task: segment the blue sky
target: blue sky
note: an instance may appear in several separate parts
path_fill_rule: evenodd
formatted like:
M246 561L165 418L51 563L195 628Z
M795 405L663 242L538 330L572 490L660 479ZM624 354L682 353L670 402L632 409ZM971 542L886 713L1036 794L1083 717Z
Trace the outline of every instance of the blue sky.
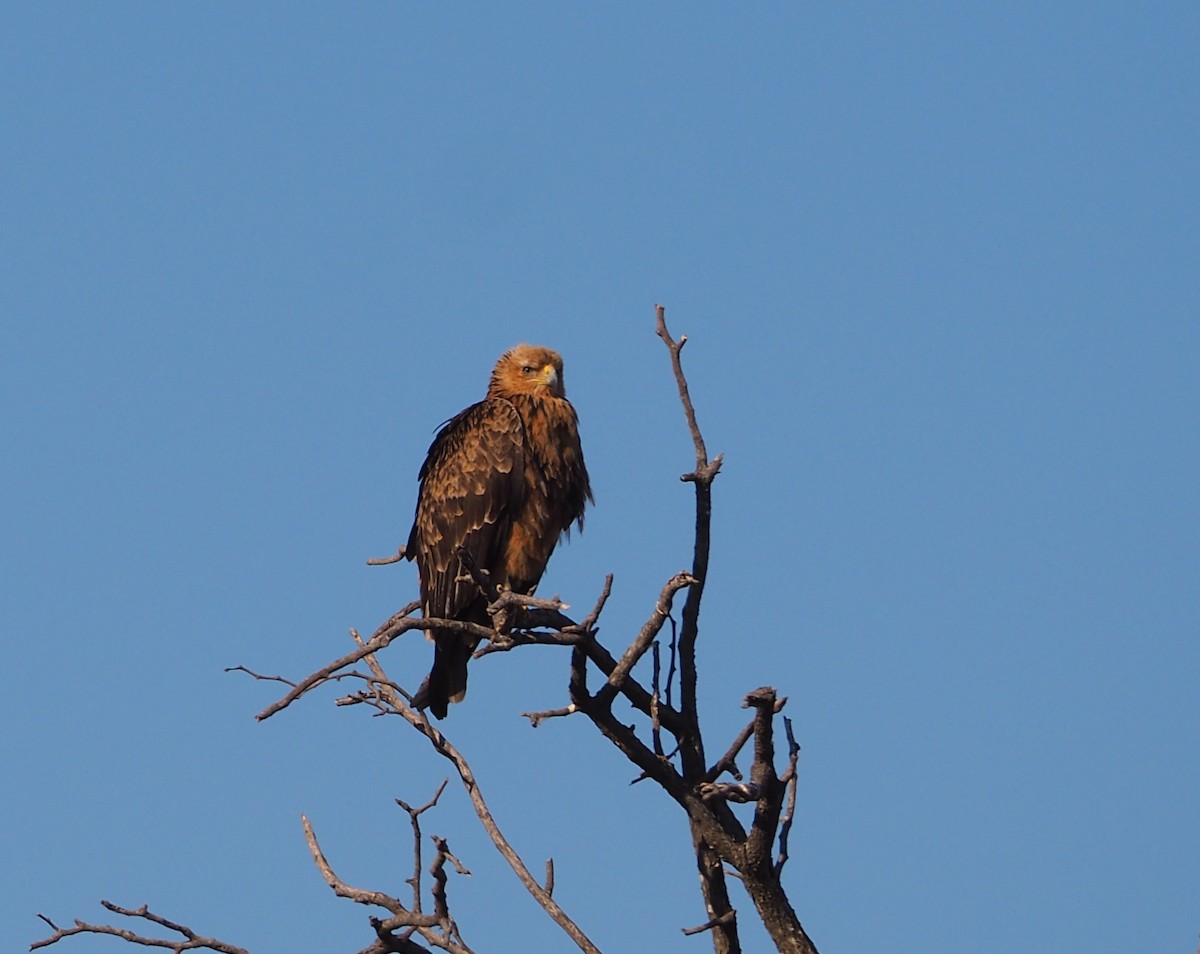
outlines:
M45 933L34 913L101 920L100 898L152 909L252 950L355 950L369 942L365 910L332 897L308 859L298 819L307 812L333 865L350 883L398 893L408 872L408 821L391 800L425 801L446 771L404 727L333 707L330 689L260 726L251 719L274 693L223 666L302 676L349 649L348 627L369 631L416 593L413 567L365 567L406 537L423 453L437 424L482 395L495 356L520 340L561 350L597 496L584 533L557 552L542 590L590 607L608 571L617 577L601 635L618 649L638 628L664 581L691 560L690 446L652 314L659 302L679 335L709 449L727 456L715 489L714 555L701 630L702 723L715 756L743 724L742 695L767 682L786 694L804 753L787 886L821 951L1189 952L1200 934L1200 701L1198 131L1200 12L1192 3L963 5L463 4L8 4L0 13L0 319L2 616L9 644L0 822L10 888L0 900L0 933L15 950ZM530 730L518 713L565 704L566 654L529 650L476 662L470 698L447 721L510 838L534 868L555 856L558 899L604 950L708 950L678 930L703 920L682 816L574 718ZM464 937L480 951L569 950L485 842L455 786L428 821L475 874L449 886ZM390 648L384 665L415 686L430 648L414 637Z

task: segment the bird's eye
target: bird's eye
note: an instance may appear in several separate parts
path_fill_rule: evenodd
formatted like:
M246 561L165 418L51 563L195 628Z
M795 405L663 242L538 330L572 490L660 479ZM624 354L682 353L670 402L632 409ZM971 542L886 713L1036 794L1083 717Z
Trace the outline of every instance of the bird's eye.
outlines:
M531 366L523 366L521 370L523 374L528 375L533 374L536 369Z

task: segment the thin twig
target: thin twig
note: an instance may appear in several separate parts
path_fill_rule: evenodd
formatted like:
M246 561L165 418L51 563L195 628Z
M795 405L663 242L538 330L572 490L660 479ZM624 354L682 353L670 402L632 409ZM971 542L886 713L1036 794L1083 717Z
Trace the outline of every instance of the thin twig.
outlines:
M792 722L786 715L783 719L789 750L789 765L781 779L787 785L787 804L781 819L778 843L778 853L775 865L776 878L780 874L789 857L788 843L795 812L798 783L798 760L800 747L794 736Z
M724 912L723 914L695 927L681 929L683 934L687 936L691 936L706 932L720 926L733 924L736 920L736 912L731 909Z
M270 681L279 682L290 686L294 688L296 683L281 676L261 674L250 669L243 665L238 665L223 668L225 672L230 672L241 671L260 681Z
M522 712L521 716L530 720L531 728L537 728L541 722L549 719L565 717L573 714L578 711L577 707L573 704L561 708L532 712Z
M654 752L661 758L664 754L661 738L661 723L659 717L659 700L661 669L660 656L660 645L657 637L652 644L652 661L653 665L652 676L651 727L651 735Z
M656 332L669 349L681 402L696 451L696 473L701 474L708 466L708 457L705 443L698 426L694 409L681 365L681 352L688 339L685 334L677 341L672 340L665 323L665 307L656 305Z
M400 562L406 558L406 547L402 544L398 549L396 553L388 557L378 558L368 558L366 561L367 565L375 566L384 565L388 565Z
M290 705L306 693L330 680L333 674L386 647L395 639L411 630L447 629L487 638L492 634L492 630L469 622L428 617L414 617L407 615L418 607L419 603L412 603L390 618L365 644L360 641L356 649L335 660L296 683L282 679L278 679L294 687L289 692L256 715L256 721L264 721ZM242 667L229 667L248 671Z
M671 637L669 643L669 659L665 691L665 700L668 707L673 707L672 695L677 668L678 646L678 637L677 626L674 616L670 615L668 619L671 631Z

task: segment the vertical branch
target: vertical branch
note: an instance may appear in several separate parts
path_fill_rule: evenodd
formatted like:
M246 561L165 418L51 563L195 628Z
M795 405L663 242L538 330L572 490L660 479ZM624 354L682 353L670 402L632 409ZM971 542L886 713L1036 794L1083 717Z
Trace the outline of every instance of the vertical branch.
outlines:
M409 816L413 834L413 850L414 866L413 875L408 881L413 890L413 903L412 910L417 913L422 913L421 884L422 852L422 835L419 818L424 812L436 806L450 779L445 778L431 799L424 805L418 808L414 808L399 798L395 799L397 805L404 809Z
M664 306L656 305L656 332L669 349L682 405L695 448L696 456L696 473L702 472L708 465L708 460L706 446L697 422L687 383L681 367L680 354L688 339L685 334L677 341L672 339L666 326Z
M776 878L780 874L789 857L789 838L795 811L798 785L798 760L800 748L794 736L791 720L786 715L783 719L789 748L789 766L781 780L787 784L787 804L781 819L778 843L778 852L775 864Z
M691 789L703 782L706 764L697 703L697 671L695 654L700 606L709 563L711 539L711 484L721 466L721 454L709 462L706 446L699 428L681 362L681 351L688 338L672 339L665 323L665 307L656 305L656 332L668 349L679 394L696 453L696 469L680 478L695 485L696 501L695 538L691 575L697 581L689 588L682 615L682 624L678 642L678 658L681 683L680 709L685 725L685 737L678 738L683 778ZM702 892L712 928L714 947L718 954L736 954L741 951L733 908L728 895L723 866L719 855L703 837L693 817L692 834Z
M708 567L711 541L711 485L721 466L721 454L709 462L706 446L698 425L681 362L681 352L688 339L685 334L677 341L671 338L665 322L665 308L659 304L656 308L657 333L668 349L680 398L696 452L696 465L693 472L683 475L680 479L694 484L696 493L695 541L691 574L698 581L689 590L683 611L681 632L679 638L679 661L681 680L681 707L691 738L680 748L685 778L694 783L704 774L705 764L696 697L697 677L695 646L698 635L699 610Z
M817 954L816 948L804 930L780 882L780 869L771 858L772 846L780 821L787 785L777 775L774 764L773 718L777 707L776 692L767 686L746 695L744 705L755 709L753 725L754 757L751 778L757 794L754 820L745 843L741 847L742 857L738 867L743 876L743 883L778 951L784 954Z

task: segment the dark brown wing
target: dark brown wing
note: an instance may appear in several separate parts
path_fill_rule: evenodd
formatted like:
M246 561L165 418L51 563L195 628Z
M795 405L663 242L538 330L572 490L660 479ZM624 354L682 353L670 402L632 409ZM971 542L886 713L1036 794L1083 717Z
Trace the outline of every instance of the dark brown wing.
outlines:
M478 588L460 572L457 550L464 547L482 569L493 569L506 543L513 515L520 508L525 492L524 471L525 439L521 419L512 404L502 399L489 399L467 408L441 428L431 446L420 473L420 491L406 556L417 561L425 615L455 619L479 594Z

